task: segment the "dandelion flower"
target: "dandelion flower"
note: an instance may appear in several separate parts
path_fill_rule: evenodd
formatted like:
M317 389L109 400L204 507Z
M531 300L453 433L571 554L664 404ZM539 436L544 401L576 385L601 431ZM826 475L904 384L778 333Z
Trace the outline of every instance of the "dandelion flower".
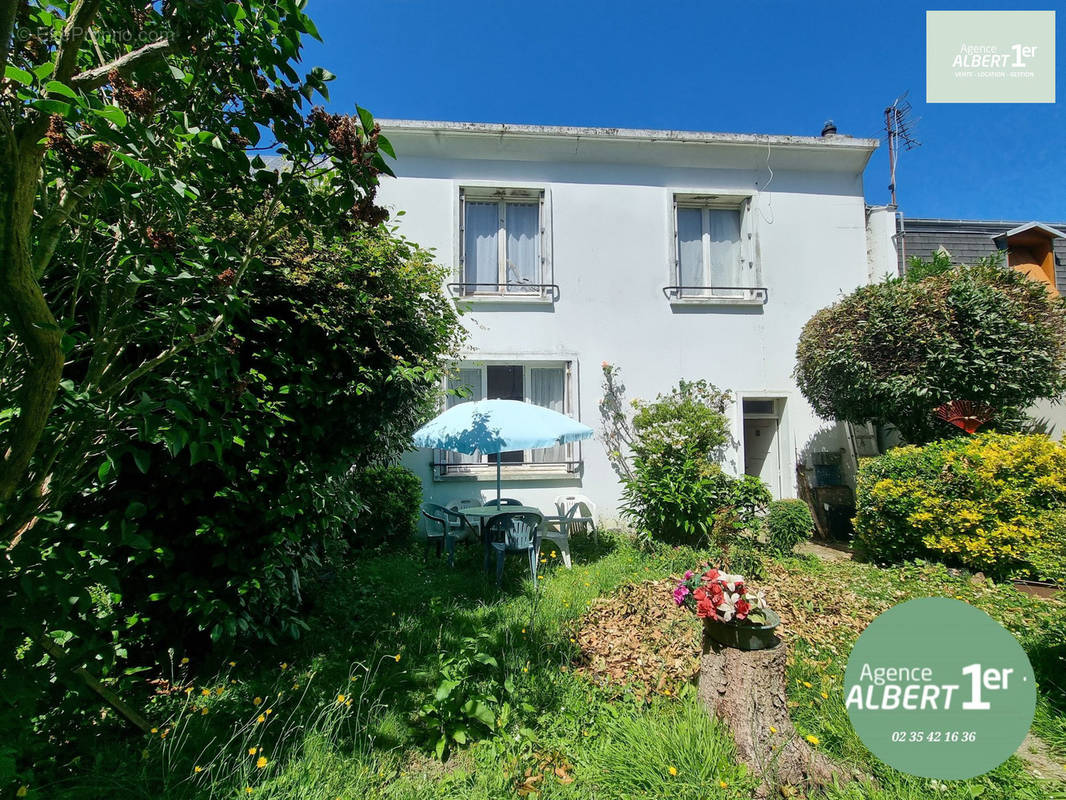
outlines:
M27 796L29 788L27 785L21 785L16 793L16 797L23 798Z
M245 793L248 794L252 794L253 790L251 786L247 786L245 789Z
M528 671L528 667L523 667L522 669L523 673L527 673Z
M205 688L201 690L201 696L210 696L210 690L206 688Z
M158 728L153 727L150 732L153 734L157 733L158 732Z
M189 663L189 658L187 657L183 657L180 661L180 665L185 665Z
M202 767L198 766L194 766L194 770L193 768L194 773L198 773L202 772Z
M678 773L678 769L674 766L672 765L668 767L668 771L671 776L676 776Z
M550 554L551 559L552 558L556 558L557 556L557 554L555 550L552 550Z
M262 699L260 696L256 696L253 700L253 705L258 706L262 703Z
M201 715L206 715L208 714L208 710L206 707L201 710Z
M803 682L803 686L806 688L812 688L812 684L810 682L804 681Z
M265 715L261 714L257 717L257 723L263 723L267 720L266 719Z
M522 628L521 631L522 634L525 634L526 632L526 628Z
M193 691L193 687L186 687L184 691L186 695L190 695Z
M823 698L824 699L828 699L828 694L824 692L822 692L821 695Z
M224 691L224 687L217 687L215 691L216 695L222 696L220 695L222 695Z
M399 662L401 658L401 654L399 653L395 655L394 658L396 662Z
M804 738L811 744L817 746L820 742L817 736L812 735L808 735Z
M253 747L248 750L249 755L254 755L258 752L256 747Z
M256 766L257 768L261 769L267 766L269 760L265 756L261 756L257 759Z
M337 697L337 702L340 703L344 703L346 699L345 695L340 693Z
M288 664L285 662L283 662L280 666L281 670L285 671L288 667Z
M771 725L769 728L769 730L772 734L776 734L777 732L777 728Z
M267 708L264 713L267 715L273 714L272 713L272 708Z
M719 780L719 786L724 789L728 787L729 783L723 780Z

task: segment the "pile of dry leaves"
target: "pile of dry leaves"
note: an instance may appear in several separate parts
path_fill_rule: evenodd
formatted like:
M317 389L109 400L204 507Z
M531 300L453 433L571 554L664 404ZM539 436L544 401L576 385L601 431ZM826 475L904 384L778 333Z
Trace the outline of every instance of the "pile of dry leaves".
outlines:
M681 685L692 680L698 671L701 648L701 624L693 614L675 604L671 595L679 578L626 585L611 596L598 599L580 620L576 640L582 651L575 668L599 685L633 693L639 699L646 700L656 694L675 694ZM771 563L763 580L751 582L752 588L764 591L768 604L783 620L776 633L784 639L803 638L817 651L824 649L833 652L856 637L880 611L848 589L844 580L829 582Z
M613 595L596 600L581 619L576 637L582 653L575 668L598 684L620 689L625 686L639 699L647 700L654 694L675 694L682 684L691 680L698 670L701 647L701 630L699 622L691 613L675 604L671 594L678 580L644 581L622 587Z

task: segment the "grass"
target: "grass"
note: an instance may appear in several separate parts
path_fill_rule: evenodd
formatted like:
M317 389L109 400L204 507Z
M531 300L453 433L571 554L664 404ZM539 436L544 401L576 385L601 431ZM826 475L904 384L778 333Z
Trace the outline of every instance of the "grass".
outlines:
M424 565L417 549L362 558L343 568L318 592L307 638L218 664L176 664L149 708L160 729L146 741L116 740L78 755L78 761L34 777L27 797L78 800L106 796L113 798L296 798L301 800L525 797L583 799L655 797L734 799L750 797L756 779L735 763L729 732L702 711L691 688L641 701L616 687L600 688L571 670L577 651L573 633L589 602L629 582L663 578L701 562L701 554L685 549L639 550L622 537L606 536L600 547L576 541L574 571L547 559L539 592L521 576L520 559L512 559L502 592L480 572L480 554L468 547L451 571L435 560ZM1060 755L1066 742L1066 700L1062 685L1066 604L1031 599L1005 586L973 581L931 565L913 565L890 571L867 565L803 558L774 563L764 582L801 599L814 581L829 592L848 592L857 612L872 614L912 596L954 595L988 611L1018 634L1037 670L1041 700L1034 729ZM1062 789L1039 784L1014 757L991 774L968 781L936 783L903 775L877 761L854 736L844 708L841 684L847 651L857 632L840 625L819 627L819 601L811 601L805 638L794 645L788 675L793 717L800 733L816 736L829 756L876 779L825 792L825 800L874 800L1047 798ZM440 726L430 729L423 706L439 696L449 671L459 670L457 710L469 698L487 698L489 724L455 712L464 733L443 764L431 754Z

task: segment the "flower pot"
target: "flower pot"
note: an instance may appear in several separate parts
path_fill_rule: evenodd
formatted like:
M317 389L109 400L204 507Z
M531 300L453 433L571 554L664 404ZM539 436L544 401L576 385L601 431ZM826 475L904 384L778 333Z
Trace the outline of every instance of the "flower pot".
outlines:
M765 610L767 621L763 624L751 624L745 621L739 622L724 622L705 618L705 633L716 642L737 649L746 651L766 649L775 645L779 641L773 632L780 623L779 617L770 609Z

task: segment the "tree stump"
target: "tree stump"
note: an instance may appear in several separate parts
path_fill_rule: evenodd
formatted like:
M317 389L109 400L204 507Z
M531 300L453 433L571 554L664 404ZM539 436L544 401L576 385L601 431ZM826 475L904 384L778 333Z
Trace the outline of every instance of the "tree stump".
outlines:
M762 650L743 651L721 645L705 634L698 685L698 695L705 708L728 725L734 736L739 760L748 766L762 781L755 797L766 797L783 785L792 785L807 788L827 785L836 779L838 783L845 783L850 777L826 757L816 751L795 731L788 712L785 677L787 650L785 643L779 640L774 647Z

